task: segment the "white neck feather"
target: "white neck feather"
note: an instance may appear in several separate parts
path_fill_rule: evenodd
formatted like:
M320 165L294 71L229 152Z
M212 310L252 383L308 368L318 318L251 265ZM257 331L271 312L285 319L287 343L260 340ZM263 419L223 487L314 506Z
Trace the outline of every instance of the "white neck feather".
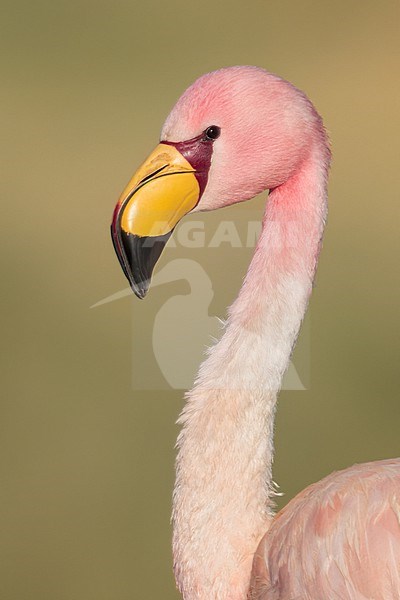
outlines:
M230 309L224 335L218 343L210 349L208 357L201 366L194 388L187 394L187 402L179 421L183 427L178 439L177 471L173 511L174 535L173 547L176 580L185 600L244 600L248 588L253 554L273 515L273 485L272 478L274 414L277 396L310 296L326 214L326 178L329 158L325 143L322 139L291 179L270 193L259 241L240 294Z

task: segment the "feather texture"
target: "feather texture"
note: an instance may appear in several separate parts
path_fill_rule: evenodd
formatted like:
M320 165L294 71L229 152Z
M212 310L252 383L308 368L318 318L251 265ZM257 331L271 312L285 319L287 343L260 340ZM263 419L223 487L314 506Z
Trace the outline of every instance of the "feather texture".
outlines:
M385 460L360 465L332 474L298 494L275 518L259 546L254 559L250 596L251 600L332 600L336 599L367 600L393 600L400 597L400 460Z

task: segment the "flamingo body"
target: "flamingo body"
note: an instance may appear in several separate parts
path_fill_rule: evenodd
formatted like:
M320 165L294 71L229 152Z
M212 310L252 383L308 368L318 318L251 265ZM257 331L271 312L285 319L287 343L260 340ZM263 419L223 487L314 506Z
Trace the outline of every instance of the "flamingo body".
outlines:
M287 506L277 514L259 546L254 558L250 599L255 600L323 600L327 599L376 600L392 600L400 597L400 459L361 464L333 474L308 487L289 502Z

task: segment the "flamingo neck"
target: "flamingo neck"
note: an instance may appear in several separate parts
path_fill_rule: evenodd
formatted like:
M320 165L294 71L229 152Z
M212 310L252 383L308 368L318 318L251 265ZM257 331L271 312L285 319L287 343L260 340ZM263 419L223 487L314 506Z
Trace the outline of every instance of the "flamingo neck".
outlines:
M201 366L194 388L187 395L187 402L180 418L183 427L178 439L177 471L173 507L174 540L173 545L176 580L185 600L203 600L218 599L243 600L247 595L253 555L273 516L273 502L274 490L272 478L274 416L277 396L308 302L315 273L326 214L326 183L329 153L323 138L303 162L297 173L284 184L271 191L263 221L263 229L239 296L230 309L223 337L209 352L208 357Z

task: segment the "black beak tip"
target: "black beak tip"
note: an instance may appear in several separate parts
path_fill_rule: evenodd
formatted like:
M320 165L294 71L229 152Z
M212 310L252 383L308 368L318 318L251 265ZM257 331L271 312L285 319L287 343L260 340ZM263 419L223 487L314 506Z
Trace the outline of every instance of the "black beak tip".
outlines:
M122 268L130 284L132 290L139 299L144 299L149 289L153 269L164 247L173 231L161 236L147 237L142 237L124 232L120 228L112 227L112 237L115 250Z
M149 287L148 285L144 286L143 285L139 286L134 282L130 281L132 290L136 296L136 297L140 299L144 299L147 294Z

